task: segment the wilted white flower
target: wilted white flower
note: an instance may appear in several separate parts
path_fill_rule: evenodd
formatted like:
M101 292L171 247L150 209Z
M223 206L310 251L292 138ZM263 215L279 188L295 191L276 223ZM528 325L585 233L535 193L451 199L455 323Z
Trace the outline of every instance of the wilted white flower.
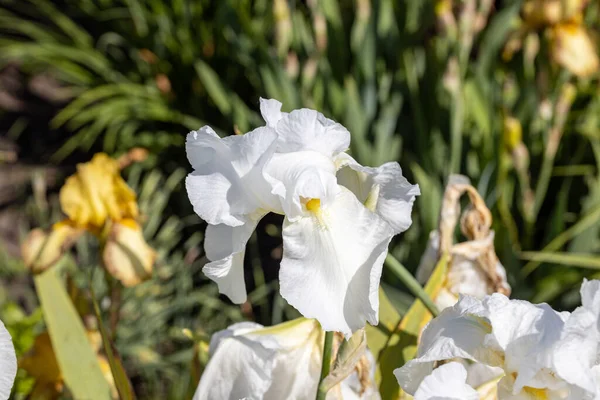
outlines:
M449 257L448 271L443 285L434 298L436 305L441 309L454 305L458 300L460 294L469 295L478 298L497 292L510 295L510 287L507 282L506 271L496 255L494 245L494 231L490 229L492 222L492 215L477 191L471 184L467 177L460 175L451 175L445 190L438 229L430 233L429 240L416 272L416 279L423 284L428 280L443 253L447 253ZM468 194L471 204L463 212L460 221L460 228L467 240L460 243L454 243L454 232L460 216L460 199L464 194Z
M456 305L446 309L423 330L418 350L418 356L394 372L401 386L407 393L415 394L426 377L434 371L435 364L441 361L457 359L468 360L498 369L502 377L498 384L498 399L594 399L597 392L596 374L598 355L598 311L600 307L599 280L583 284L582 291L583 305L572 314L556 312L546 304L535 305L525 301L511 300L500 294L494 294L481 300L467 296L462 297Z
M315 398L320 376L324 334L315 320L301 318L285 323L267 328L255 323L246 322L235 324L213 336L209 349L211 357L194 396L194 400L215 399L262 399L267 400L294 399L299 400ZM379 399L373 382L374 362L372 356L368 353L369 358L365 355L354 372L339 385L328 392L327 400Z
M415 196L419 194L418 186L409 184L403 177L398 163L388 163L378 168L363 167L344 153L350 145L350 133L341 125L313 110L302 109L283 114L279 101L261 99L261 112L267 125L244 135L220 139L208 126L187 136L187 155L195 170L186 180L188 195L196 213L209 223L204 244L209 262L203 270L233 302L241 303L247 299L243 275L243 262L245 245L260 219L269 211L285 215L282 232L283 240L283 255L279 277L281 295L306 317L317 319L325 330L343 332L347 337L368 322L378 324L378 290L383 262L392 236L407 229L411 222L410 215Z
M0 399L8 399L16 376L17 368L17 361L14 346L10 334L7 330L2 321L0 321Z

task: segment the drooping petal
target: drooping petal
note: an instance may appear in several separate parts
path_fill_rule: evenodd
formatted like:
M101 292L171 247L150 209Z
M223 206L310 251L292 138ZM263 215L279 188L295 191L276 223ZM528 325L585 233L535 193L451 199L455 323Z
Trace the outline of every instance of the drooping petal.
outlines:
M244 224L240 226L231 227L224 224L216 225L208 225L204 245L207 258L212 261L208 263L203 267L204 274L218 284L219 292L228 296L233 303L240 304L246 301L247 295L243 269L245 250L246 245L261 218L266 214L264 212L243 218Z
M141 228L134 219L124 219L112 225L108 239L106 243L102 257L106 268L113 277L121 281L124 286L129 287L134 286L150 278L152 274L154 263L156 259L156 253L147 243L144 238Z
M76 241L85 231L66 220L54 224L49 234L38 228L31 231L27 236L21 245L21 253L25 266L35 273L41 272L48 268L58 261L72 246Z
M299 109L282 116L277 124L278 144L278 152L284 153L309 150L318 152L330 158L348 149L350 144L350 134L348 130L340 124L326 118L321 114L316 111L308 109Z
M241 323L230 327L227 331L218 333L211 341L211 357L194 396L194 400L213 399L241 399L245 398L271 400L277 400L285 398L304 399L311 399L315 397L321 363L322 335L317 323L311 320L299 319L264 329L258 324Z
M307 214L306 205L302 200L318 199L323 207L333 200L338 191L338 187L335 176L335 168L332 160L315 151L300 151L292 153L275 154L265 168L265 177L272 185L272 193L278 197L284 214L292 221Z
M262 168L275 150L275 140L277 136L273 130L265 127L256 129L248 134L231 136L220 139L211 127L206 126L189 134L186 141L186 152L194 170L186 179L186 189L194 210L199 216L210 224L226 224L232 226L238 226L244 223L243 216L250 214L261 208L268 210L277 206L276 199L271 195L269 186L262 174Z
M466 383L467 376L467 372L463 365L456 362L450 362L437 368L422 381L414 396L414 400L479 400L479 396L476 390Z
M342 153L335 159L339 169L337 173L338 183L350 189L362 203L377 213L393 227L395 234L403 232L410 227L412 222L411 215L412 209L416 196L420 195L419 185L411 185L403 175L399 164L395 162L388 162L376 168L362 166L347 154Z
M313 210L310 215L293 222L286 218L283 228L283 256L280 272L280 288L282 296L306 317L317 319L325 330L341 332L347 337L356 330L364 326L366 320L375 326L378 322L378 289L382 266L393 232L387 223L364 207L349 190L341 187L333 202L327 206Z
M2 321L0 321L0 398L4 399L8 399L16 376L17 368L17 362L15 350L10 333L8 331Z

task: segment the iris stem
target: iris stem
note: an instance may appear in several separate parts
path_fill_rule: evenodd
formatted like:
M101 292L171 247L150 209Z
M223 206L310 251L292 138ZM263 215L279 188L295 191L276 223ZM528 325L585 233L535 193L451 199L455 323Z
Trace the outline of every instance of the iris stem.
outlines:
M421 301L434 317L438 315L439 311L432 300L419 283L400 261L398 261L395 257L388 253L385 262L388 267L407 287L410 292Z
M325 337L323 351L323 358L320 377L316 400L325 400L327 394L327 390L323 390L321 384L326 377L329 373L331 365L332 348L333 340L333 332L325 332Z

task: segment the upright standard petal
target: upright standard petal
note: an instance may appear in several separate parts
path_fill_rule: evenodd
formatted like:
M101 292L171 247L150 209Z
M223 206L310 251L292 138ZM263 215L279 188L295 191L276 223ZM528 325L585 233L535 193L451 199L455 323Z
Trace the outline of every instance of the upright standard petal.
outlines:
M335 197L339 189L335 177L335 167L331 159L315 151L300 151L291 153L278 153L274 155L264 170L265 178L271 183L272 193L278 197L283 211L287 218L293 221L310 213L305 204L311 199L318 199L321 206L326 207Z
M15 350L10 334L7 330L2 321L0 321L0 399L8 399L16 376L17 368L17 362Z
M268 127L276 128L278 123L280 119L289 114L281 112L282 103L276 100L272 99L266 99L260 98L260 108L261 114L266 123Z
M414 400L479 400L479 395L475 389L466 383L467 376L467 372L462 364L455 362L442 365L434 370L431 374L424 379L414 395Z
M220 293L227 295L232 302L239 304L244 303L247 297L243 268L246 245L256 226L266 212L258 212L248 217L243 217L244 225L233 227L224 224L214 225L208 225L205 237L204 245L207 258L211 261L203 267L204 274L218 284Z
M231 136L220 139L211 127L206 126L197 131L192 132L187 136L186 147L188 158L194 170L186 179L186 190L195 212L209 224L225 224L231 226L241 226L244 222L244 216L251 214L260 208L270 210L277 207L277 200L271 195L269 186L262 173L263 166L270 158L275 150L277 135L273 130L265 127L256 129L244 135Z
M308 109L299 109L283 115L277 123L276 129L278 136L278 152L284 153L309 150L318 152L328 157L332 157L348 149L350 144L350 134L348 130L340 124L326 118L321 114L316 111Z
M403 175L399 164L395 162L388 162L376 168L362 166L346 153L340 153L335 161L338 168L337 175L338 183L346 187L354 193L360 201L390 224L396 234L403 232L410 227L412 222L411 215L412 209L416 196L420 195L419 185L411 185Z
M308 215L293 222L288 219L284 220L283 233L283 256L280 272L280 290L283 297L306 317L317 319L325 330L342 332L347 338L356 330L364 326L366 320L375 326L378 322L378 290L382 267L393 232L389 225L376 215L365 208L350 191L343 187L339 187L339 191L332 202L326 206L321 206L319 202L307 202Z

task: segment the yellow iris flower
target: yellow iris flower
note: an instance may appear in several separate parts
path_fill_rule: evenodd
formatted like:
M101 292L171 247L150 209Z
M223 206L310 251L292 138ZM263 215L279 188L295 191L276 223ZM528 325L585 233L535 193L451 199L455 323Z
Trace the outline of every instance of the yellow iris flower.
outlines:
M120 176L121 162L111 158L102 152L94 156L91 161L77 166L77 172L68 178L60 191L59 197L61 208L68 218L54 225L51 232L47 233L40 229L33 230L22 245L23 262L35 272L41 272L55 263L86 230L99 238L103 252L102 257L106 270L126 286L133 286L150 277L156 256L154 250L145 242L140 226L137 221L139 214L135 193Z
M600 63L594 42L583 21L583 14L588 3L586 0L527 0L522 4L521 15L521 27L511 37L505 47L503 55L504 59L510 59L515 51L519 50L523 45L525 36L534 34L538 31L543 30L549 42L550 56L555 63L579 77L589 77L597 71Z

